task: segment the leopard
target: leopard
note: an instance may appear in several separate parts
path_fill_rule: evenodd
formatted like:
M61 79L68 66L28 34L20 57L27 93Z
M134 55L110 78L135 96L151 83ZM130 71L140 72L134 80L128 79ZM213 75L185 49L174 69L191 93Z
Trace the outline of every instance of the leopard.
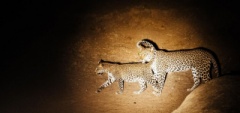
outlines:
M192 72L193 80L194 83L192 87L187 89L188 92L190 92L197 88L200 85L201 81L207 82L212 79L211 73L213 68L215 71L215 73L218 78L220 75L220 65L218 61L217 56L213 52L208 49L202 47L191 49L177 50L173 50L159 49L154 42L148 39L144 39L138 42L137 43L137 48L141 49L140 50L138 54L140 57L142 63L146 63L150 61L152 61L151 68L153 71L155 77L156 77L159 84L160 89L160 93L162 93L167 74L171 72L178 72L190 70Z
M98 65L95 71L97 75L107 74L108 75L108 79L97 89L96 93L98 93L102 91L102 90L110 85L116 81L118 81L119 88L120 90L115 93L118 94L122 94L124 90L124 82L138 82L140 87L140 90L132 92L135 94L139 94L146 90L147 86L147 84L151 84L153 88L154 91L152 92L155 96L159 96L159 92L160 88L158 85L157 80L156 80L152 71L150 67L151 63L143 64L140 62L123 63L117 62L113 62L101 60L98 63Z

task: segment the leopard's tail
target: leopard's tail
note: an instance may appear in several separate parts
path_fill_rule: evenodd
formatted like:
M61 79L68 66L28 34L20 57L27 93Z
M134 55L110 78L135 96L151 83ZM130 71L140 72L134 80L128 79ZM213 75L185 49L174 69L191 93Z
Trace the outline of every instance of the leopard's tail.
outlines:
M220 75L220 66L219 68L220 65L219 64L213 56L212 55L211 61L214 69L217 76L218 78Z
M137 47L140 49L152 48L150 49L155 51L156 49L153 44L148 41L143 39L144 40L142 40L137 43Z

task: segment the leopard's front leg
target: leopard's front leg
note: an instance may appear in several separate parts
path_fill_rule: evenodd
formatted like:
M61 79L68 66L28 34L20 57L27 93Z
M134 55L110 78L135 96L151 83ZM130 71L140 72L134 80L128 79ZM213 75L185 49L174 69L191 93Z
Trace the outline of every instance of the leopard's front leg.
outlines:
M108 80L102 84L97 90L96 93L99 93L100 92L105 88L113 83L113 81L109 80Z
M154 77L151 82L152 86L154 91L152 93L156 96L160 96L161 92L160 91L160 84L158 84L158 82L156 78L157 77Z
M102 91L103 89L112 84L115 80L115 79L111 73L108 73L108 80L103 83L97 90L96 93L98 93Z
M160 95L162 92L164 86L167 73L166 72L162 72L160 73L154 73L154 76L157 82L156 87L160 90L153 92L153 94L158 95Z

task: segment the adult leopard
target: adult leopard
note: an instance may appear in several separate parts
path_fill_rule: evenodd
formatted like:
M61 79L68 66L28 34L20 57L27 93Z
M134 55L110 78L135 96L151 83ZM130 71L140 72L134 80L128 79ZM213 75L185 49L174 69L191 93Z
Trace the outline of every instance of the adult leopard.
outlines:
M213 67L218 77L220 73L219 70L219 66L216 60L217 60L213 55L211 52L206 49L201 48L188 50L168 51L161 49L157 49L154 44L150 40L144 39L137 43L137 46L140 50L139 55L142 59L142 63L145 63L151 61L153 62L151 66L152 69L156 78L158 78L158 81L160 85L160 92L161 94L164 85L167 73L172 72L177 72L187 70L191 70L193 75L194 85L190 88L186 90L188 91L192 91L197 87L200 85L201 79L206 82L210 80L211 80L211 67Z

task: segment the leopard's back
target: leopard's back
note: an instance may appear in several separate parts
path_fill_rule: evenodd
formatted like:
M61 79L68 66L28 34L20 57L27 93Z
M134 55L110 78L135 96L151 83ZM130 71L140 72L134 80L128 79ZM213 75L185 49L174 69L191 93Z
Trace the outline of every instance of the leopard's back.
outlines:
M192 50L188 50L172 51L168 52L160 50L156 52L156 58L155 56L156 65L160 66L159 69L164 69L168 72L172 72L181 71L189 69L197 69L201 72L205 72L209 71L210 67L213 66L216 74L219 75L219 68L216 60L214 56L208 51L204 49L194 49ZM164 67L161 67L162 66Z
M128 82L135 82L139 80L139 79L143 79L147 81L147 82L151 82L153 75L153 74L150 67L152 65L150 64L145 64L140 63L136 64L126 64L116 65L114 68L114 73L112 74L119 75L117 76Z

